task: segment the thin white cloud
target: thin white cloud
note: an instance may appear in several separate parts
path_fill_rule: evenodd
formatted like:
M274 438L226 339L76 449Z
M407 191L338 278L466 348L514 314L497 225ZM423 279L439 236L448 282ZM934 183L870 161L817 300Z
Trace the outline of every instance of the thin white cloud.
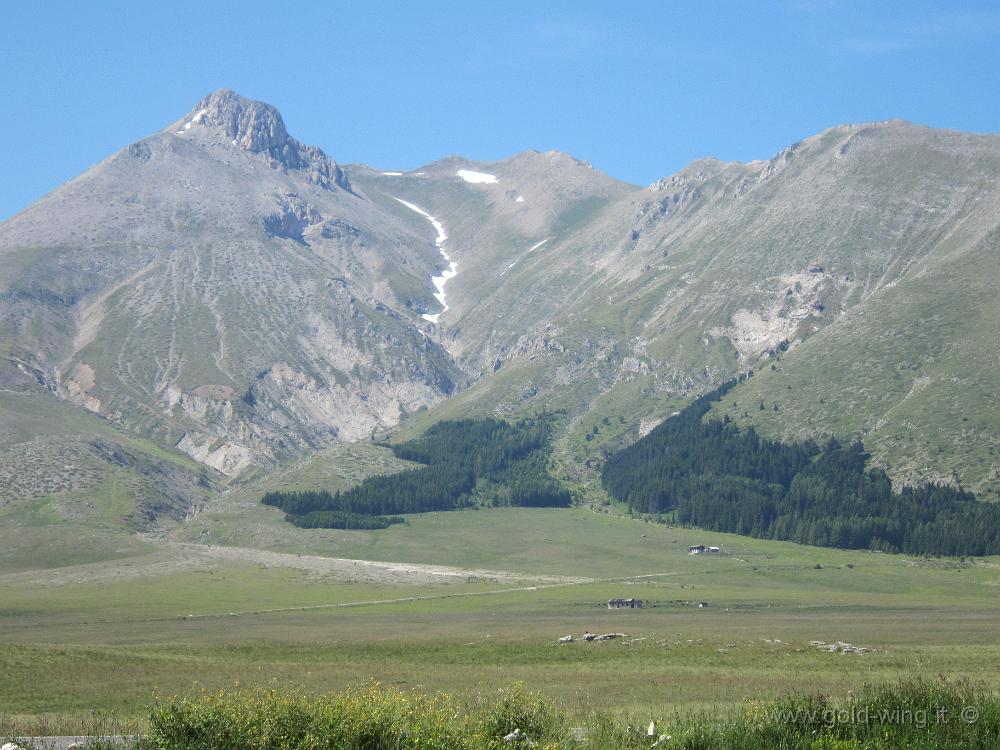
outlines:
M1000 35L1000 12L955 10L939 12L920 20L912 20L898 28L882 34L848 36L834 46L838 51L859 54L880 55L907 52L946 44L963 43L990 39Z
M604 19L581 17L550 18L527 24L512 35L494 43L502 45L503 52L501 56L516 65L526 60L571 63L604 59L627 60L648 64L661 64L672 59L684 59L688 61L717 59L720 53L715 49L704 49L680 39L669 29L650 29L640 30L630 27L617 27Z
M886 38L880 39L851 37L843 41L838 47L842 50L853 53L879 55L907 51L914 49L918 46L913 40L902 38Z
M836 9L843 4L841 0L797 0L789 3L785 6L788 11L800 14L812 14L825 13Z
M610 39L607 29L595 23L575 19L571 20L536 22L522 32L522 42L526 47L546 56L570 58L588 54L605 46Z

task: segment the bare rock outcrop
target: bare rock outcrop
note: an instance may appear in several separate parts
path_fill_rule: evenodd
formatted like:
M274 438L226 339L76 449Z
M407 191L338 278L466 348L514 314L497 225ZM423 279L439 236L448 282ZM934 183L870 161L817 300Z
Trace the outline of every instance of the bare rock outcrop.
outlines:
M309 181L327 189L337 186L348 191L353 190L345 172L318 147L308 146L289 136L280 113L274 106L266 103L247 99L228 89L220 89L202 99L182 127L184 131L194 126L220 127L234 144L246 151L267 156L274 168L303 171Z

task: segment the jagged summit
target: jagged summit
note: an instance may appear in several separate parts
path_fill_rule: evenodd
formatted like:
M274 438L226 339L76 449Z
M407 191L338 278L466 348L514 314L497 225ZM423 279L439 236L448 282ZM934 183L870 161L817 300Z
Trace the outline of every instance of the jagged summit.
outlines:
M247 99L228 89L220 89L208 95L198 102L193 111L193 116L187 121L191 124L199 124L224 128L228 136L236 141L244 149L253 152L273 152L284 147L290 140L280 113L274 106L266 103Z
M304 171L309 180L327 189L336 185L350 192L351 186L344 171L318 147L305 145L288 134L280 113L274 106L264 102L248 99L229 89L219 89L200 100L176 132L182 136L196 126L220 128L232 143L245 151L265 155L272 163L273 167Z

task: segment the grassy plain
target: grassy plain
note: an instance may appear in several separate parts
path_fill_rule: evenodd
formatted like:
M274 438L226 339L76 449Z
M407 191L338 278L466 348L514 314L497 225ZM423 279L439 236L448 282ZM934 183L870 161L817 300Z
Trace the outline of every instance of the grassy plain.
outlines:
M943 674L1000 686L1000 648L993 628L1000 611L1000 565L997 560L941 561L823 549L675 528L585 510L498 509L421 515L402 526L375 532L297 532L302 549L330 557L453 566L441 575L424 572L370 575L362 567L348 572L326 569L307 555L199 555L197 547L163 538L146 540L159 550L125 560L0 574L0 701L6 721L25 722L47 732L72 732L99 710L139 718L153 694L185 693L196 683L210 689L254 682L326 691L373 678L389 685L444 690L462 697L522 680L582 715L596 706L639 715L696 709L729 710L748 697L771 696L792 690L844 693L863 682ZM557 644L560 635L624 631L629 637L601 643ZM873 650L863 655L828 653L808 644L812 641L847 641ZM605 600L630 595L648 601L642 611L607 611ZM720 545L719 556L690 556L685 549L695 543Z

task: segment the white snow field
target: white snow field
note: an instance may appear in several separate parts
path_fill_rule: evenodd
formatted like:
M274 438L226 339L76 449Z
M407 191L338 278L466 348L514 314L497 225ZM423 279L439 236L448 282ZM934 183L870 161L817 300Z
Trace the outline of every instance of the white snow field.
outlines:
M435 243L445 261L449 263L448 267L443 271L441 275L432 277L432 282L437 291L434 295L444 308L437 314L423 314L422 317L430 322L438 324L440 315L450 309L446 303L445 284L457 274L457 262L451 260L444 248L443 244L447 236L442 224L433 216L414 204L399 198L394 198L399 202L424 217L430 222L437 232Z
M493 184L499 181L497 177L490 174L468 170L457 170L456 175L467 182L477 184Z

